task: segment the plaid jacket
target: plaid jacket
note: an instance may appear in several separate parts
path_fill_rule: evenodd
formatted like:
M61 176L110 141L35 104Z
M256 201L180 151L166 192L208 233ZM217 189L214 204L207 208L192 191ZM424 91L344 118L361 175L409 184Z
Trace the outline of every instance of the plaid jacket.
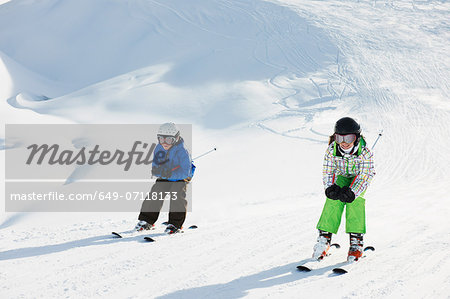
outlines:
M346 154L342 155L337 148L339 146L334 142L332 142L326 151L323 164L323 183L325 189L334 184L337 175L345 176L349 178L354 177L350 187L357 197L366 190L375 174L372 152L365 146L365 142L363 138L361 138L358 149L355 154Z

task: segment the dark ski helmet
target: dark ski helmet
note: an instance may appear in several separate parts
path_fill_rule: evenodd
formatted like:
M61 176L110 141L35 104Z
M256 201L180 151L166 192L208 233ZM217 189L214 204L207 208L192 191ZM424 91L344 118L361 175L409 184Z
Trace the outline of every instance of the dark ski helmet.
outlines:
M356 134L358 138L359 137L361 132L361 129L359 124L353 119L349 117L345 117L338 120L335 125L335 133L342 135L351 134Z

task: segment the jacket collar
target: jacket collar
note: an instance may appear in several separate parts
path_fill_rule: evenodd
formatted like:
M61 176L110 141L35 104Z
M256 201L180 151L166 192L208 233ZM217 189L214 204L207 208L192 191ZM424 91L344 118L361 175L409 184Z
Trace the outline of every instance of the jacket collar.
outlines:
M336 156L342 157L352 155L359 156L361 153L366 144L365 140L364 140L361 135L359 142L355 145L350 153L351 154L346 154L334 140L334 149L333 153L335 157Z

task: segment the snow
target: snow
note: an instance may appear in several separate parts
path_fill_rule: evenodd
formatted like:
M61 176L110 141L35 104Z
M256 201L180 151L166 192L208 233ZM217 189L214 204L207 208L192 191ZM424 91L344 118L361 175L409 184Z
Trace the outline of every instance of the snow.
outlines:
M287 298L332 296L346 298L448 298L450 291L450 240L448 180L450 136L450 20L450 3L443 1L353 1L169 0L163 1L13 0L0 2L0 118L3 123L159 123L167 121L193 124L193 157L215 147L219 150L198 160L193 186L193 212L188 214L186 225L197 224L200 228L182 235L155 237L156 243L141 243L142 237L110 239L110 231L128 230L136 224L137 213L0 213L0 298L32 297L197 298ZM310 257L317 233L315 227L324 202L321 176L323 155L335 121L346 115L358 118L370 146L383 129L383 135L374 150L377 174L366 195L367 226L365 244L375 246L375 252L345 276L332 276L331 269L346 257L348 238L343 228L332 238L343 246L335 255L336 263L306 274L296 271L296 266ZM0 160L4 170L5 136L3 126L0 132ZM4 207L4 183L0 186L0 198ZM5 172L0 170L0 180L5 181ZM159 222L167 221L163 213Z

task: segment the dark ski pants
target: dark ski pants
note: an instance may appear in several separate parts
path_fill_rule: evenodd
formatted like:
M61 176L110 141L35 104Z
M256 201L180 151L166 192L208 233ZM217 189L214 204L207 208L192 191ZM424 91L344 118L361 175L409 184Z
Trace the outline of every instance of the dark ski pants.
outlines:
M154 224L157 220L165 200L161 200L167 193L170 198L170 206L168 223L172 224L178 228L181 228L186 218L186 209L187 205L186 196L187 182L183 181L170 181L159 179L157 179L146 199L143 203L141 209L138 219L143 220L150 224Z

